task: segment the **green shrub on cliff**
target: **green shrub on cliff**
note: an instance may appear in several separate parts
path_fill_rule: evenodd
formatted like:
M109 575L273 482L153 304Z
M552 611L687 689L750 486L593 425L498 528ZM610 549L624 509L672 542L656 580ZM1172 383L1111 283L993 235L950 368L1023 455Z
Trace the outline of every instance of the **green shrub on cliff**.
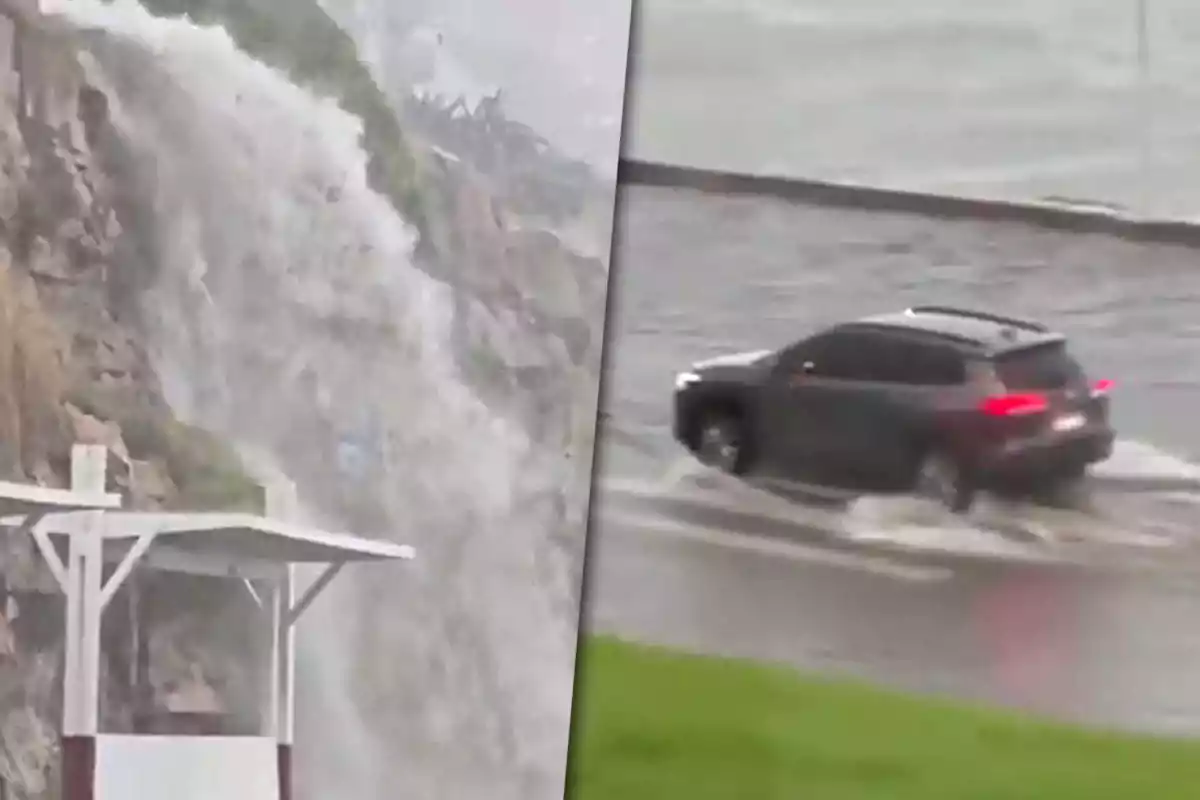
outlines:
M162 16L185 15L198 22L222 25L241 48L263 62L284 70L297 82L338 99L343 108L363 121L363 146L369 157L368 176L373 188L388 197L405 218L424 235L428 221L421 190L417 161L390 105L359 58L355 42L312 0L140 0L152 12Z
M167 505L173 510L262 512L264 503L263 488L249 475L235 449L207 430L180 422L165 408L153 408L122 395L110 393L95 384L70 391L68 401L85 413L118 424L124 442L132 458L161 464L175 491L167 498Z
M167 505L179 510L261 512L263 508L262 488L249 476L235 451L213 434L197 427L185 424L162 412L145 411L118 421L121 425L127 446L134 457L160 460L177 491Z
M216 436L202 429L171 419L161 421L160 433L162 437L167 470L180 491L173 505L181 509L263 512L264 498L261 486L249 476L236 452Z

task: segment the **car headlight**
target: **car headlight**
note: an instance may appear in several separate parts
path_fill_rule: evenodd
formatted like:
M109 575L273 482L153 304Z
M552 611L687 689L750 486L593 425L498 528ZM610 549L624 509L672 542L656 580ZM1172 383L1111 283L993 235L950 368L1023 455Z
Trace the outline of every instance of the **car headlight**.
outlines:
M675 379L675 387L676 391L680 390L691 384L700 380L700 376L694 372L686 371L678 374Z

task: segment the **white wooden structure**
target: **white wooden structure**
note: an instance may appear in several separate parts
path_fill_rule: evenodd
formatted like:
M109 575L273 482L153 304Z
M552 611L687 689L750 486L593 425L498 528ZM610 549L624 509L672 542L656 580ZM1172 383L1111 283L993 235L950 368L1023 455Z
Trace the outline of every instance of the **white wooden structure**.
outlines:
M71 800L158 800L163 797L241 800L291 800L291 747L294 731L295 623L346 563L414 558L412 547L303 528L275 518L236 513L156 513L118 510L120 497L104 493L104 448L77 447L73 465L73 489L67 491L0 483L0 524L32 536L65 598L65 651L62 734L62 799ZM251 581L270 586L271 676L263 729L258 736L107 734L99 732L100 633L103 611L135 567ZM302 564L325 564L324 572L297 597L293 567ZM286 497L268 497L268 509L292 506ZM105 581L105 564L114 567Z

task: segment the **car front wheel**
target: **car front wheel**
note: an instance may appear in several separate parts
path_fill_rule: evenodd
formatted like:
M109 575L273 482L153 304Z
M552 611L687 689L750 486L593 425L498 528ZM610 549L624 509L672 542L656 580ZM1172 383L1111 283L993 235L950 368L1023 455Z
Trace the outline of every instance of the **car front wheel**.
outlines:
M702 463L730 474L740 474L744 467L744 444L743 427L737 418L724 415L716 415L704 419L700 424L697 439L697 455Z

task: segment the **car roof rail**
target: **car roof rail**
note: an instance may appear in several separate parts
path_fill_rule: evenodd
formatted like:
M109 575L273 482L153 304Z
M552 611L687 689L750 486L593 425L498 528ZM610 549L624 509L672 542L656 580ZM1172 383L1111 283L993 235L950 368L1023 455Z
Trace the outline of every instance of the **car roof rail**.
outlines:
M917 328L907 328L875 323L870 321L860 321L843 326L850 329L866 331L881 334L891 338L929 343L951 343L979 348L981 344L978 339L972 337L945 331L930 331Z
M1049 328L1042 323L1027 319L980 311L949 306L931 305L921 305L907 308L907 313L914 314L925 313L976 319L1023 329L1040 333L1050 333Z

